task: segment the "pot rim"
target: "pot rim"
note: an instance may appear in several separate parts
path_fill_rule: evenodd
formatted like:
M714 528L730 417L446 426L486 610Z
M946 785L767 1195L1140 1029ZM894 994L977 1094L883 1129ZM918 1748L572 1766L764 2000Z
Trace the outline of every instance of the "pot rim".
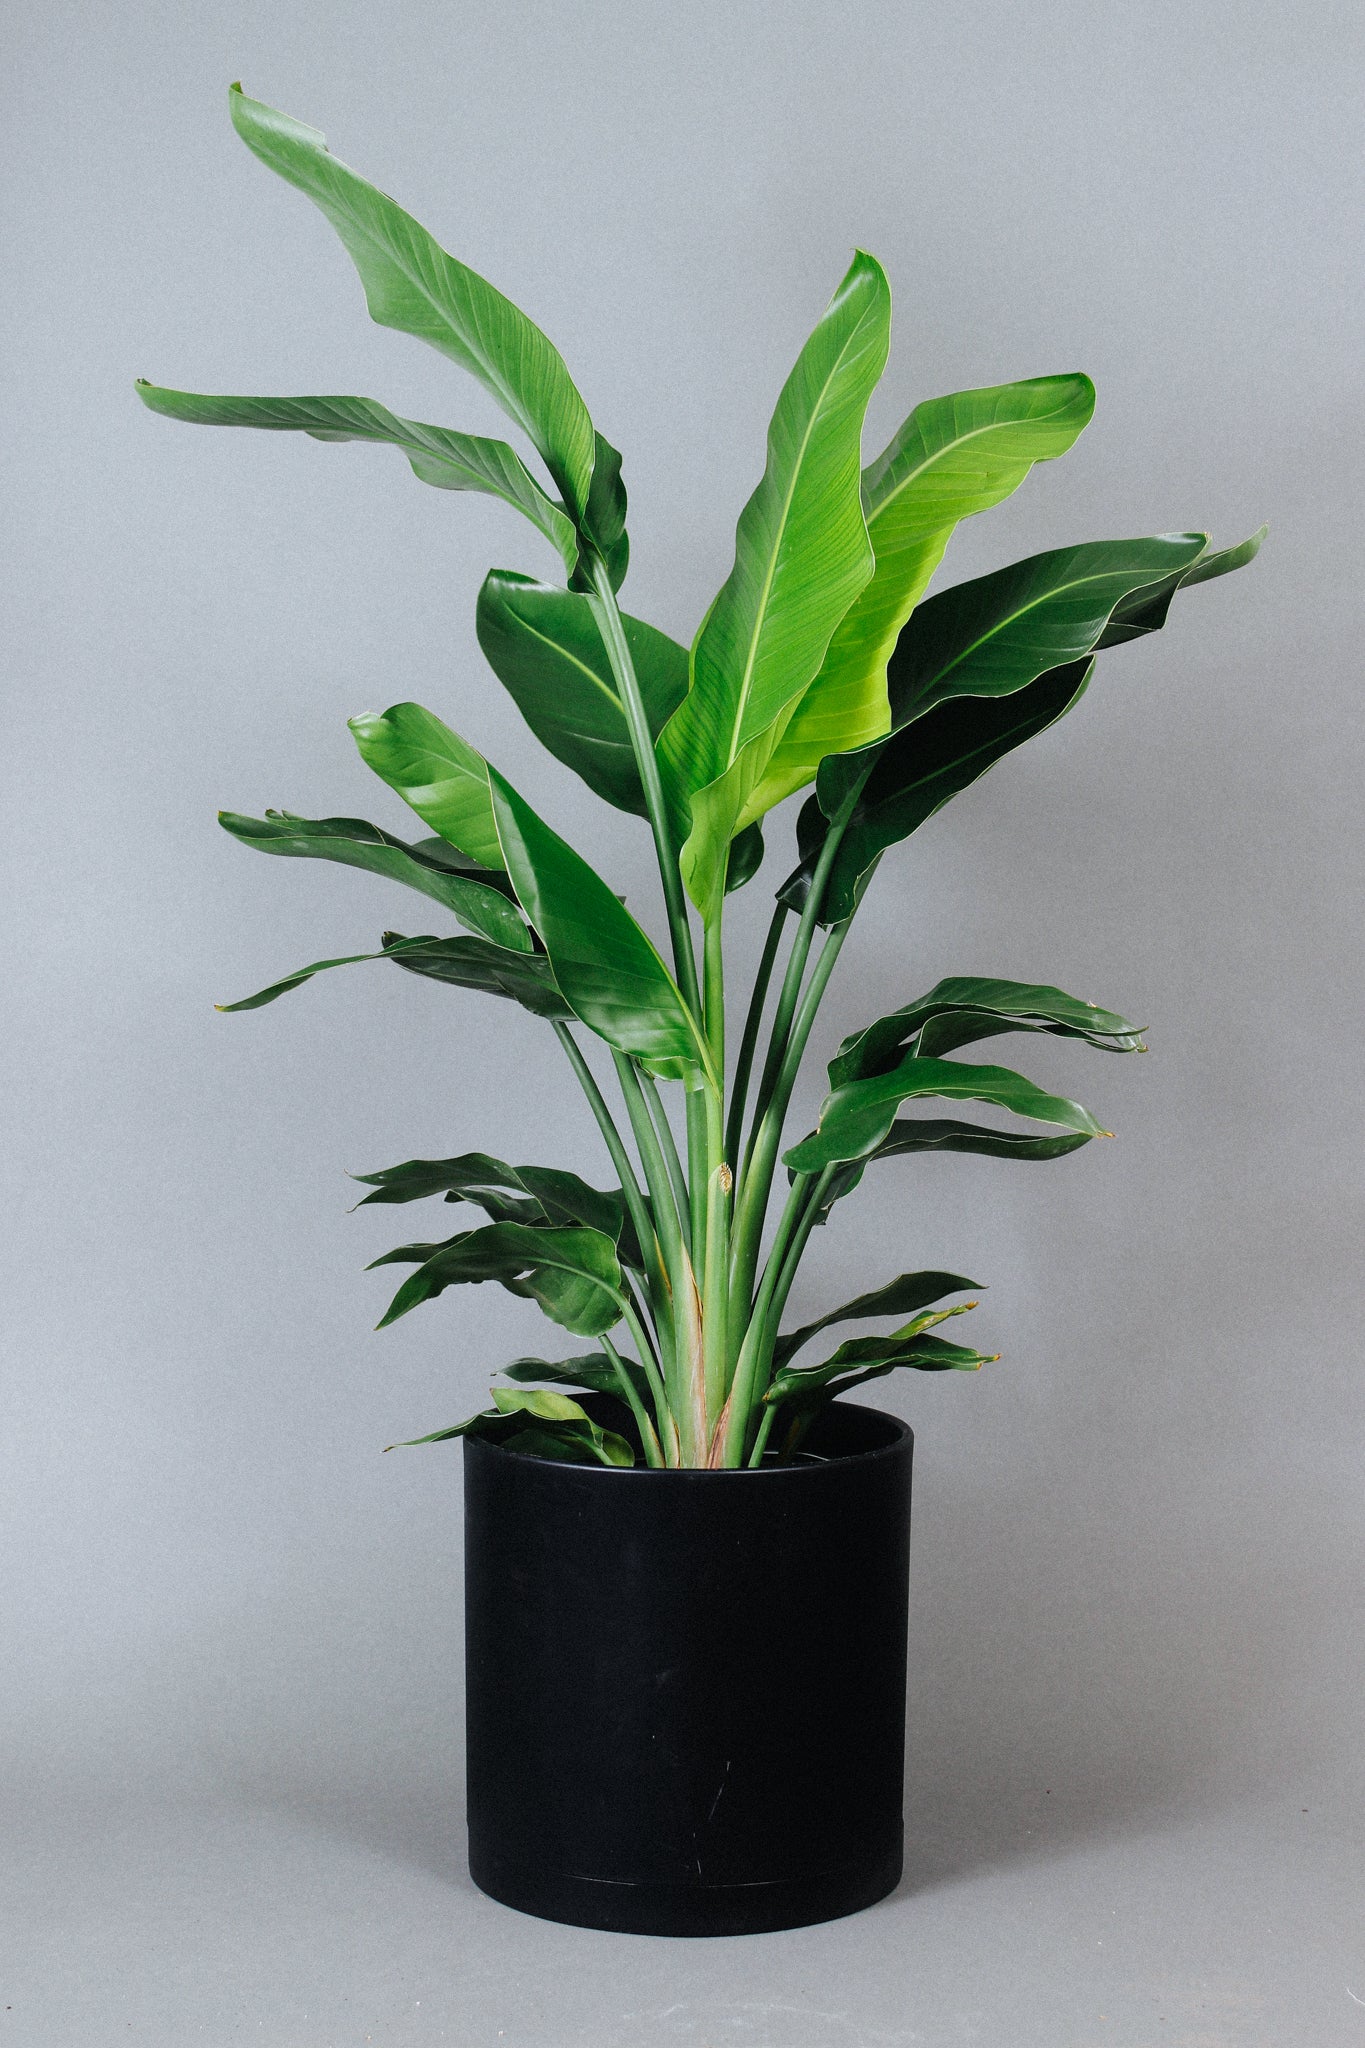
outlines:
M809 1463L739 1468L616 1466L547 1458L534 1453L513 1450L488 1437L468 1436L463 1439L465 1451L489 1454L560 1473L611 1481L768 1481L814 1480L822 1471L867 1464L896 1456L914 1442L912 1426L890 1412L864 1403L835 1399L829 1410L869 1416L890 1426L892 1433L885 1442L851 1451L813 1457Z

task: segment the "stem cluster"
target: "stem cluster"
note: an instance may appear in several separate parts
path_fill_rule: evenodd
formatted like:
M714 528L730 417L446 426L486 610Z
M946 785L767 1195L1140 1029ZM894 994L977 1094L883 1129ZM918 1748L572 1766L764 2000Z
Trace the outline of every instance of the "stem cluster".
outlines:
M593 569L592 605L625 712L652 831L670 929L675 979L709 1056L684 1078L685 1165L658 1084L638 1061L619 1051L612 1055L634 1156L569 1028L555 1026L613 1159L644 1259L644 1301L623 1295L623 1319L648 1386L653 1414L647 1411L629 1364L606 1343L651 1465L734 1468L761 1461L775 1413L764 1405L780 1318L831 1175L796 1174L769 1244L764 1243L785 1117L815 1017L848 927L834 926L811 962L825 887L855 798L831 822L820 862L790 944L753 1095L749 1100L771 984L779 962L789 914L780 902L775 909L750 996L732 1079L727 1088L723 892L701 917L700 958L682 882L677 831L667 805L644 704L609 577L600 562Z

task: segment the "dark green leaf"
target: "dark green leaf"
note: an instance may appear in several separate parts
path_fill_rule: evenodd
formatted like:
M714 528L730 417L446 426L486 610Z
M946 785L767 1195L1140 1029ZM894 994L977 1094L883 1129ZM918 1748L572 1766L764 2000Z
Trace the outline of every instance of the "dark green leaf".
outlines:
M887 1071L909 1049L921 1057L940 1057L968 1043L1014 1031L1034 1031L1079 1038L1098 1048L1119 1051L1142 1050L1141 1031L1122 1017L1075 998L1054 987L994 979L952 977L940 981L926 996L893 1012L843 1042L828 1070L832 1087Z
M1091 1141L1085 1133L1067 1133L1054 1136L1041 1136L997 1130L951 1120L897 1119L886 1138L864 1159L841 1165L827 1185L815 1221L823 1225L835 1203L858 1187L866 1169L874 1160L906 1153L936 1151L958 1152L1029 1161L1050 1160L1070 1153Z
M1173 597L1178 590L1216 578L1248 564L1256 556L1269 528L1264 525L1241 544L1223 550L1203 553L1190 568L1170 576L1151 589L1139 591L1119 604L1097 645L1100 650L1143 636L1164 626Z
M945 1295L966 1291L979 1291L980 1284L962 1276L944 1272L927 1271L903 1274L880 1288L858 1297L808 1324L779 1337L773 1351L774 1367L781 1368L816 1334L839 1322L889 1315L912 1315L941 1300Z
M747 884L757 872L763 861L765 849L762 827L757 821L742 830L730 843L725 883L725 894L733 893Z
M482 1208L495 1221L514 1221L534 1225L581 1224L600 1231L616 1242L621 1259L638 1269L642 1260L621 1190L599 1191L565 1170L532 1166L515 1167L478 1151L443 1160L412 1160L377 1173L352 1176L375 1190L356 1205L399 1204L443 1194L447 1202L469 1201Z
M864 875L883 851L911 834L942 806L1011 751L1052 724L1081 700L1095 664L1091 658L1056 668L1005 698L964 698L946 703L885 740L864 785L827 880L819 922L837 924L853 914ZM829 825L816 797L809 798L797 819L801 864L778 893L798 913L804 904Z
M768 1406L786 1402L798 1410L812 1404L820 1405L829 1398L902 1367L928 1371L973 1370L996 1360L1000 1354L986 1354L927 1335L896 1333L891 1336L857 1338L844 1343L829 1360L818 1366L786 1368L775 1376L764 1397Z
M615 1367L604 1353L590 1353L565 1360L552 1362L532 1357L520 1358L501 1368L506 1377L519 1382L547 1381L621 1399L622 1389ZM639 1396L647 1401L649 1397L648 1383L642 1370L634 1360L622 1359Z
M265 853L327 860L376 873L416 889L452 912L461 923L499 947L524 954L533 950L531 937L515 903L508 900L504 876L496 871L462 872L363 820L343 818L309 820L273 810L262 820L220 811L219 822L236 839Z
M656 1071L678 1075L708 1062L706 1046L669 972L651 940L597 873L539 818L495 770L488 771L504 859L524 910L545 946L559 991L582 1022L617 1048L648 1061Z
M507 571L493 570L479 593L476 622L481 648L530 727L550 752L581 776L595 793L620 809L645 817L646 805L624 711L589 598ZM687 651L657 629L639 620L623 616L625 636L632 655L651 735L656 737L688 689Z
M856 1081L834 1090L824 1101L816 1131L784 1155L786 1165L800 1172L813 1172L844 1161L865 1158L874 1153L891 1128L897 1106L903 1100L932 1096L987 1102L1026 1117L1094 1136L1110 1136L1080 1104L1048 1094L1012 1070L910 1055L888 1073Z
M422 339L474 375L535 444L576 520L587 516L597 450L592 423L559 353L540 329L488 283L442 249L419 223L329 152L323 134L245 96L236 85L229 96L232 119L243 140L262 161L315 202L334 227L357 268L373 320Z
M566 1020L573 1015L557 987L549 961L543 953L514 955L477 938L404 937L396 933L384 934L384 955L359 957L388 957L407 971L451 985L512 999L537 1016L552 1020Z
M506 1221L464 1233L434 1249L396 1294L378 1327L385 1327L425 1300L434 1298L450 1285L496 1281L512 1292L536 1300L551 1319L581 1336L600 1335L620 1321L622 1274L612 1240L594 1229L533 1227ZM422 1247L406 1247L372 1263L379 1265L406 1259Z
M373 400L348 396L292 397L219 396L167 390L138 379L137 393L152 411L184 422L302 432L322 442L368 441L401 447L417 477L435 488L491 494L521 511L555 547L571 572L579 555L579 538L572 519L541 488L508 444L401 418Z
M660 738L660 751L675 787L691 797L691 828L681 860L688 889L698 906L709 910L722 889L730 839L779 799L760 794L764 774L787 717L818 671L834 629L871 574L874 565L859 493L860 436L867 402L884 366L889 341L890 295L884 275L875 260L860 251L782 389L770 428L766 472L738 520L735 566L700 628L693 650L691 690Z

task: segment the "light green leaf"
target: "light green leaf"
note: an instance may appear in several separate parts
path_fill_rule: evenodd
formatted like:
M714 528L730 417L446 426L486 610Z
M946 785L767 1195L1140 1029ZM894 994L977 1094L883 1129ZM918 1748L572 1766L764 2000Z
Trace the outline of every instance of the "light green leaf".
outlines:
M860 435L868 398L884 367L889 340L890 294L880 265L860 251L786 382L770 425L766 473L738 520L735 566L704 621L693 647L691 689L660 737L659 750L676 790L691 795L691 828L682 856L683 875L695 903L712 907L723 885L728 841L767 807L750 801L762 778L784 718L818 670L834 629L871 574L873 563L859 493Z
M832 1088L887 1070L909 1049L921 1057L941 1057L963 1045L1013 1031L1036 1031L1078 1038L1098 1048L1122 1052L1143 1050L1140 1029L1121 1017L1051 986L969 977L950 977L939 982L927 995L891 1013L844 1041L828 1070Z
M151 411L188 423L239 426L278 431L300 431L321 442L366 441L391 444L402 449L418 479L440 489L477 492L497 497L523 513L556 548L570 573L578 560L579 538L571 518L543 491L509 444L401 418L373 400L349 396L287 397L218 396L167 390L138 379L138 394Z
M534 733L554 755L579 775L598 796L621 809L643 817L648 813L624 711L589 598L549 586L513 572L492 570L478 596L476 627L483 652ZM624 616L622 623L635 668L651 735L655 739L687 691L687 651L646 622Z
M523 1401L506 1404L498 1403L499 1393L512 1394L512 1389L492 1389L495 1407L481 1412L456 1425L385 1448L390 1449L448 1441L466 1436L484 1437L520 1454L574 1462L596 1462L619 1467L634 1466L634 1451L626 1439L595 1424L575 1402L566 1404L578 1411L576 1415L543 1411Z
M811 780L824 756L857 748L886 731L891 723L886 684L887 662L959 522L1000 502L1018 487L1034 463L1054 458L1068 450L1092 416L1095 390L1087 376L1070 374L963 392L921 403L862 477L862 498L875 560L874 575L837 626L818 674L797 704L776 746L761 785L762 801L773 804Z
M270 854L326 860L376 873L416 889L449 910L466 928L513 952L531 953L533 942L517 907L492 881L506 882L501 873L482 880L474 873L462 872L362 820L343 818L306 820L285 812L269 812L263 820L220 811L219 822L239 842Z
M493 817L486 762L478 752L421 705L405 701L380 714L364 712L348 722L363 760L443 839L483 865L501 872L505 866Z
M668 970L648 936L596 872L536 815L496 771L489 769L490 785L505 864L527 916L545 946L559 991L581 1021L609 1043L650 1063L655 1070L678 1076L710 1062L706 1046Z
M540 1228L505 1221L463 1233L437 1247L404 1247L371 1263L379 1265L405 1260L424 1250L430 1253L401 1287L377 1327L383 1328L451 1285L497 1281L509 1291L536 1300L551 1319L581 1336L601 1335L621 1319L622 1274L613 1242L599 1231L580 1228Z
M1048 1094L1012 1070L910 1055L885 1074L869 1077L835 1089L822 1106L816 1132L784 1155L785 1164L799 1172L813 1172L841 1162L863 1158L874 1152L889 1131L900 1101L929 1096L987 1102L1020 1115L1093 1136L1110 1136L1080 1104Z
M328 218L357 267L373 320L423 340L474 375L536 446L576 521L587 516L596 452L592 421L560 355L542 331L508 299L440 246L416 220L329 152L323 134L245 96L238 85L229 93L233 124L249 148L272 170L306 194Z
M505 1415L529 1416L541 1425L550 1425L564 1442L591 1449L600 1462L609 1466L630 1467L634 1465L634 1453L625 1438L598 1426L581 1406L569 1397L547 1389L528 1391L512 1388L493 1387L491 1396L499 1412Z

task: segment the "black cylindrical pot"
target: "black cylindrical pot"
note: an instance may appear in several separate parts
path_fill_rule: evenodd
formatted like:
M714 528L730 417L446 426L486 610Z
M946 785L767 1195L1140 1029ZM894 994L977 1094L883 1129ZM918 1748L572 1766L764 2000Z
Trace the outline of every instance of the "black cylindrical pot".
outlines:
M801 1926L855 1912L889 1893L901 1875L905 1670L912 1432L880 1410L834 1403L809 1435L809 1461L745 1472L623 1470L539 1460L473 1437L464 1440L469 1862L475 1884L496 1900L543 1918L608 1930L671 1935L727 1935Z

